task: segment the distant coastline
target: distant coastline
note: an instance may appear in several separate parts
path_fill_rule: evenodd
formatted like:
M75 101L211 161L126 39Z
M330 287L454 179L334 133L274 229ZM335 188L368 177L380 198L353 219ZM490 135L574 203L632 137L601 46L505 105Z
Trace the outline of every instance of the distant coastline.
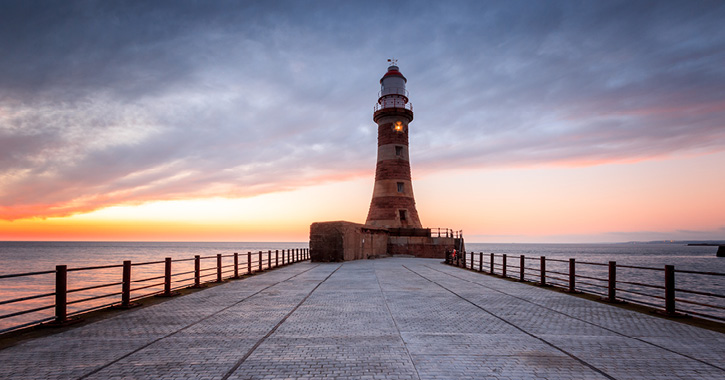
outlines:
M623 243L612 243L615 244L681 244L685 244L689 246L710 246L714 245L716 246L721 245L725 245L725 240L658 240L654 241L634 241Z

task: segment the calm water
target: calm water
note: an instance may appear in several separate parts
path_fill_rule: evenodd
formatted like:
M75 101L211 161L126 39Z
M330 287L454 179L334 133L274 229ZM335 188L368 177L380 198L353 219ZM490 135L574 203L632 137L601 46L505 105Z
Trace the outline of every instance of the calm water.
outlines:
M121 264L125 259L136 263L162 260L166 257L185 259L202 256L228 255L238 251L242 272L246 267L246 252L253 252L307 247L307 243L170 243L150 242L0 242L0 274L19 273L53 270L55 265L64 264L70 269L91 266ZM534 258L545 256L549 259L564 259L574 258L579 262L606 263L611 260L620 264L660 268L666 265L675 265L676 269L725 273L725 258L715 257L716 247L703 247L668 244L484 244L468 243L466 249L470 251L511 255L509 264L518 265L518 255ZM54 275L47 275L0 280L0 301L43 293L53 293ZM121 267L90 271L68 272L68 288L73 289L121 281ZM725 278L677 273L677 287L721 294L725 294ZM663 271L628 271L623 269L618 272L618 280L642 282L663 285ZM0 330L18 324L53 317L53 308L28 315L0 319ZM0 305L0 316L21 310L53 304L53 297L47 297L19 304ZM163 274L163 264L133 266L133 280L155 277ZM116 292L119 286L69 294L69 301ZM581 265L577 266L577 273L606 279L606 267ZM193 270L193 260L173 264L174 273ZM566 272L569 268L567 263L547 262L547 270ZM96 300L91 305L101 305L119 301L119 296ZM648 294L661 295L660 290L633 286L629 287ZM697 301L725 305L721 300L699 297ZM86 308L89 304L69 305L69 313ZM581 284L578 288L603 293L604 289ZM203 260L202 267L215 266L215 259ZM153 287L133 294L158 291L161 287ZM538 260L532 260L527 266L538 268ZM725 317L725 313L713 312L711 308L707 313ZM189 283L189 274L176 278L188 280L183 285ZM692 310L702 310L698 306L686 306ZM225 258L224 265L231 264L231 258ZM526 277L535 280L535 272ZM256 265L257 255L252 255ZM133 285L144 286L147 282ZM214 271L204 272L213 275ZM486 255L484 262L489 263Z

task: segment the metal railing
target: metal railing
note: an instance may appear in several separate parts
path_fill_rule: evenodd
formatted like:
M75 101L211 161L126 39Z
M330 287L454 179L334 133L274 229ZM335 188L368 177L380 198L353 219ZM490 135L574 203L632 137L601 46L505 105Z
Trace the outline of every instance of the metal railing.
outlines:
M205 283L218 282L265 270L310 259L308 247L293 249L273 250L263 251L210 256L195 256L191 258L174 260L168 257L161 261L134 263L124 260L122 264L69 268L65 265L56 265L56 270L0 275L0 291L4 286L4 281L9 282L18 279L31 278L35 281L49 280L49 275L54 275L54 291L27 295L11 299L0 300L0 322L24 317L22 322L6 324L0 331L2 333L40 324L51 326L62 326L80 320L72 317L92 311L109 307L128 308L138 305L134 301L152 296L172 296L177 294L176 289L205 287ZM92 273L93 279L80 286L69 289L69 280L87 273ZM108 278L107 270L121 270L121 276L112 282L98 284L98 277ZM36 319L37 313L54 308L54 315ZM36 313L36 317L29 321L26 317ZM141 273L135 277L131 274L137 271ZM208 262L214 263L209 266L203 266ZM75 310L69 312L69 305ZM193 260L193 270L189 265ZM174 272L171 268L179 268Z
M573 293L585 293L601 296L603 300L610 302L628 302L654 308L666 315L672 316L691 315L718 321L725 321L725 285L725 273L682 270L678 270L672 265L665 265L660 268L618 264L614 261L602 263L579 261L573 258L566 260L541 257L513 256L502 254L468 252L453 257L449 252L446 256L446 263L452 265L506 278L512 278L524 282L532 282L542 286L550 286L560 288ZM676 274L683 278L677 282L696 284L712 284L706 289L687 289L675 284Z
M435 227L433 228L429 228L431 231L431 237L443 237L462 238L463 236L463 231L461 230L455 230L447 228L439 228Z
M397 101L386 102L385 104L375 104L374 108L374 112L376 112L382 109L395 108L407 109L408 110L413 111L413 107L412 102L407 102L399 101L395 100Z

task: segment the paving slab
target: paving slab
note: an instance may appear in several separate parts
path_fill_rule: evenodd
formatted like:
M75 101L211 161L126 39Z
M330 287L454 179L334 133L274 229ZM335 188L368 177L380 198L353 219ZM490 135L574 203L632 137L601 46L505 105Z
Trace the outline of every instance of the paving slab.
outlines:
M434 259L388 258L340 263L299 263L201 291L142 309L131 310L114 317L0 350L0 379L446 379L725 379L725 338L723 334L547 290L447 266Z

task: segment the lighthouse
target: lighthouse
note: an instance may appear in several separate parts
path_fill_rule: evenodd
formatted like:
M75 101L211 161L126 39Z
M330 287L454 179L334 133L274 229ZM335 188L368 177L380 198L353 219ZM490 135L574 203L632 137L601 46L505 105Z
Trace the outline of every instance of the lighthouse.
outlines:
M409 154L409 128L414 116L406 86L407 80L393 59L380 81L381 88L374 108L373 119L378 129L377 159L372 199L365 224L344 221L313 222L310 227L310 256L312 261L321 262L354 260L399 255L433 258L443 258L454 249L464 252L462 232L444 228L423 228L418 215L413 192Z
M409 155L409 125L413 119L413 111L406 88L407 80L400 71L395 60L390 60L391 64L380 80L381 87L377 103L374 108L373 120L377 124L378 134L378 145L374 189L366 222L366 226L382 228L422 228L416 208L412 185Z

